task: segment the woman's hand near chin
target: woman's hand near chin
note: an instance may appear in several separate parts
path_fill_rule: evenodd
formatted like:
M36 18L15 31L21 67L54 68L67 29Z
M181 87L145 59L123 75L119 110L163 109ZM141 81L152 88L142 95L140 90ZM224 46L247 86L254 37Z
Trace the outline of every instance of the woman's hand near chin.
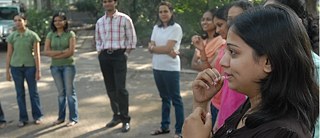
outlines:
M223 84L223 79L224 79L220 74L214 67L213 69L207 68L209 69L206 69L201 72L199 72L195 80L193 81L192 86L194 101L195 103L193 104L207 104L212 98L221 88Z

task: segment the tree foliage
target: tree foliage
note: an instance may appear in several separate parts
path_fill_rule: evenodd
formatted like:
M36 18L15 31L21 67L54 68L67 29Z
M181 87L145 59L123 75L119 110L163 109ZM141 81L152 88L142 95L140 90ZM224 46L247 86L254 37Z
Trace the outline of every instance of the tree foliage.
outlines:
M103 14L103 12L101 0L79 0L79 1L74 4L74 5L79 11L83 11L88 12L96 19Z
M192 35L197 34L201 31L200 23L200 19L203 13L211 8L219 8L219 7L230 3L235 0L168 0L173 4L174 8L174 15L177 23L181 25L184 33L183 42L189 43ZM158 4L163 0L118 0L118 10L127 14L131 17L134 23L138 38L138 45L146 45L150 38L153 26L157 23L157 17ZM101 0L79 0L75 5L79 11L86 11L91 13L94 17L98 18L104 14L104 10L102 6ZM252 0L256 3L260 3L264 0Z
M28 9L26 13L28 22L27 23L28 28L37 33L41 39L41 43L44 43L44 38L45 40L46 35L50 30L50 24L51 16L52 12L50 11L38 11L34 9Z

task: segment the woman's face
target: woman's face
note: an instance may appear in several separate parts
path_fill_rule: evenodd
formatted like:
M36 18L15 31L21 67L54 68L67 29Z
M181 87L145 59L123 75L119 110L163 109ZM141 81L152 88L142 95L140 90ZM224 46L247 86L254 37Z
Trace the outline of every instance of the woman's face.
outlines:
M229 25L235 18L237 16L244 12L242 8L234 6L233 6L229 9L228 14L228 20L227 21Z
M172 12L170 11L169 7L165 5L161 5L159 8L159 17L162 22L166 24L167 23L169 22L172 16Z
M58 29L63 29L66 23L65 19L64 21L62 17L58 16L54 18L54 26Z
M23 29L26 27L27 21L22 18L21 17L17 15L17 16L14 17L14 20L15 26L18 30Z
M224 70L224 75L229 82L229 88L240 92L245 94L250 97L250 96L254 96L259 93L260 87L259 81L267 76L267 59L265 56L254 58L254 52L252 48L248 45L236 34L232 31L229 31L227 39L227 48L225 49L225 53L220 62L220 63Z
M216 33L220 34L222 38L226 39L227 37L228 28L227 23L225 20L215 17L214 18L214 23L216 27Z
M201 20L201 26L203 30L203 31L208 32L216 31L215 30L216 28L213 21L213 17L211 13L212 12L205 12L202 17Z

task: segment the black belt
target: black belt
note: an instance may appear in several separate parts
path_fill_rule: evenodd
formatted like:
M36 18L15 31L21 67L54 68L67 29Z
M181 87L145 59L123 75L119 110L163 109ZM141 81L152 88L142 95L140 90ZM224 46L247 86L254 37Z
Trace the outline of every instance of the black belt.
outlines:
M105 49L101 51L101 52L111 55L118 55L122 54L127 50L125 49L118 49L114 50L110 49Z

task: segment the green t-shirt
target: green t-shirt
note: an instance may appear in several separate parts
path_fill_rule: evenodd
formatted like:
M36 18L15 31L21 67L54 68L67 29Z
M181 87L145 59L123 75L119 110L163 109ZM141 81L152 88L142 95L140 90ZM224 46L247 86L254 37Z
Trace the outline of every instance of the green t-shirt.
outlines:
M63 32L60 37L57 33L58 32L50 32L48 33L46 38L50 40L50 46L52 50L57 51L62 51L69 48L69 44L70 38L75 37L75 33L72 31L68 31L70 32ZM56 59L52 58L51 65L54 66L72 65L74 65L74 60L73 56L71 56L69 57Z
M33 54L33 48L34 44L40 41L40 39L38 35L34 32L28 29L25 29L27 30L23 33L19 33L18 31L15 31L9 35L7 40L13 47L13 51L10 63L11 66L16 67L26 66L29 67L35 66L35 60Z

